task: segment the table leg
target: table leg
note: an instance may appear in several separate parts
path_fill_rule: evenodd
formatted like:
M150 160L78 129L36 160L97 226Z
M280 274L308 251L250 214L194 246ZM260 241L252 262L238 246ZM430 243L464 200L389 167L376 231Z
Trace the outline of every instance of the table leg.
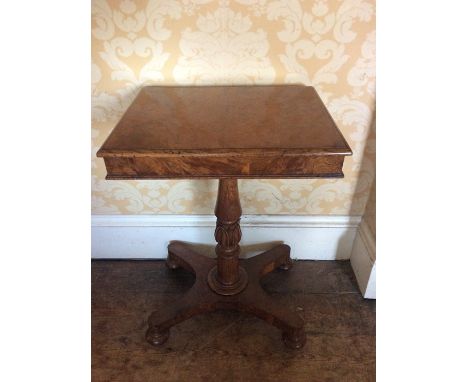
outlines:
M237 179L220 179L219 183L217 200L215 208L215 213L217 220L215 234L215 239L218 243L215 250L217 255L217 266L212 269L208 276L208 282L213 291L221 295L235 295L242 291L247 285L247 275L245 269L239 266L239 256L240 250L239 243L241 239L240 218L242 213L238 191Z

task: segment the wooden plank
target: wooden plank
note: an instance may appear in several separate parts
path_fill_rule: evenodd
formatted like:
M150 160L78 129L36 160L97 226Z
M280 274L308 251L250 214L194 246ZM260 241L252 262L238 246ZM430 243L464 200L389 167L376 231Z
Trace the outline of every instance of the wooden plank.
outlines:
M92 267L92 381L205 381L214 380L239 381L375 381L375 301L362 299L348 261L299 261L287 274L275 272L265 277L263 286L279 303L289 307L299 306L305 321L307 342L304 348L297 352L285 349L276 328L254 317L239 312L221 311L192 318L174 327L167 345L156 349L145 342L146 316L153 309L162 308L184 294L194 281L194 276L184 271L168 271L163 261L93 261Z

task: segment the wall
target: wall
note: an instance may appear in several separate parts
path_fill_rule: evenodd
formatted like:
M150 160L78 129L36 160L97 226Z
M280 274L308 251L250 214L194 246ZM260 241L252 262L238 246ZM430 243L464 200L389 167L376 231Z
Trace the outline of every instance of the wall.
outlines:
M365 212L363 216L363 221L368 225L369 229L375 240L376 234L376 184L375 179L371 188L367 206L366 207Z
M354 156L346 158L344 168L345 178L338 180L246 180L239 182L244 214L276 214L359 215L363 214L374 176L372 155L366 155L365 148L375 103L375 1L347 0L339 1L195 0L105 1L93 0L92 7L92 205L94 214L212 214L216 192L216 181L205 180L193 181L105 181L104 161L95 157L95 153L143 84L189 84L194 85L230 83L242 84L297 83L315 86L353 150Z
M374 114L370 127L364 152L364 155L366 159L367 170L374 175L372 183L369 190L367 202L362 218L363 222L367 225L375 243L376 231L376 178L375 174L376 160L376 119ZM363 179L360 177L359 183Z
M356 277L360 290L365 298L376 299L376 178L374 177L370 190L366 207L356 234L350 255L350 261ZM375 172L375 116L369 132L365 151L365 155L374 166Z

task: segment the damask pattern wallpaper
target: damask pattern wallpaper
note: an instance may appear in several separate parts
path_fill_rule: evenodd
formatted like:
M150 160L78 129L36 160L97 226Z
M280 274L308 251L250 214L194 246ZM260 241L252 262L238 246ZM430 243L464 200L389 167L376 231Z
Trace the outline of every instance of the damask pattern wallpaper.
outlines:
M374 177L374 134L369 133L375 110L375 0L136 0L92 0L92 205L94 214L212 214L216 197L217 181L210 180L106 181L103 160L95 157L97 150L133 99L141 86L153 84L173 85L302 83L316 88L353 150L354 155L345 159L345 178L336 180L243 180L239 182L244 214L316 214L361 215L364 211Z

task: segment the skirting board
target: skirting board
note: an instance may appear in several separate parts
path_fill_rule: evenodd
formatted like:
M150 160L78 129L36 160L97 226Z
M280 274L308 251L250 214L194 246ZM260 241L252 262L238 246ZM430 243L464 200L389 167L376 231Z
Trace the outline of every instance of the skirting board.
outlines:
M167 255L167 246L170 240L177 240L195 244L202 253L213 257L215 243L214 239L215 217L207 215L92 215L92 257L96 259L164 259ZM291 246L291 255L293 259L312 260L345 260L350 258L356 233L361 220L361 216L309 216L287 215L244 215L241 220L242 236L241 245L242 251L241 256L248 257L262 252L279 243L285 243Z
M375 236L373 235L365 221L362 221L355 239L350 259L351 265L355 274L359 287L363 296L370 299L376 299L376 247Z

